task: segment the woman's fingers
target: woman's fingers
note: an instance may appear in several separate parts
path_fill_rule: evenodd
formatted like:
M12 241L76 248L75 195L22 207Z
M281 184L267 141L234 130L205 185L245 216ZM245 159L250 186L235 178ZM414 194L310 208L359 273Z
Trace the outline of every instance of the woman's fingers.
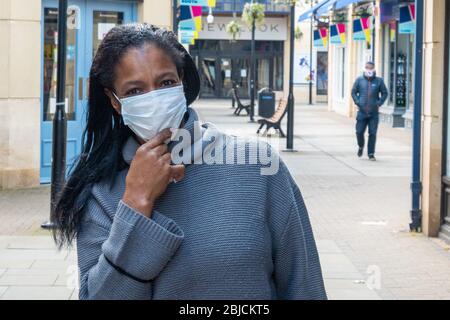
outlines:
M160 157L166 154L168 149L166 143L165 145L164 143L159 145L154 148L153 149L153 150L156 154L159 158Z
M164 141L171 137L172 133L170 130L171 129L165 129L160 132L154 137L145 143L143 146L147 147L151 149L152 149L162 144L164 144Z
M185 166L183 165L172 165L171 168L171 173L172 181L175 180L175 182L179 182L180 181L184 178L185 172Z
M171 159L171 154L172 153L168 152L164 154L160 157L160 160L164 162L165 163L169 163L170 165Z

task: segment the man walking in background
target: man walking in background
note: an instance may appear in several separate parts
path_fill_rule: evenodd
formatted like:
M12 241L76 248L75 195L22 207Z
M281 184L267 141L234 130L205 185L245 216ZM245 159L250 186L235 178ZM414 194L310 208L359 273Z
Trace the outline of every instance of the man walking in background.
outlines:
M352 98L358 109L356 120L356 132L358 147L357 154L360 158L363 154L365 142L365 132L368 126L369 137L368 140L368 149L367 149L369 160L374 161L376 160L375 155L376 138L379 120L379 107L383 105L388 96L388 91L383 79L376 76L375 66L373 62L367 62L362 76L358 77L355 82L352 89Z

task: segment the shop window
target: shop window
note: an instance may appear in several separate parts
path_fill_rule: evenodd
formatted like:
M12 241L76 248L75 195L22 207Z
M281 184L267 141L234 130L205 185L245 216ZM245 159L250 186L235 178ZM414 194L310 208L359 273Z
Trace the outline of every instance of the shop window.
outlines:
M334 77L334 84L335 82L334 91L334 97L340 100L344 100L346 91L345 81L345 77L346 55L346 47L335 47L335 56L336 66Z
M447 152L446 159L447 161L446 166L445 175L448 176L450 175L450 128L449 130L450 124L450 70L450 30L446 33L448 33L447 44L448 49L447 50L447 60L446 58L447 64L447 94L447 127L446 132L447 130ZM447 213L450 218L450 210L448 210ZM450 10L446 10L448 11L448 15L450 15ZM450 29L450 26L446 28Z
M57 31L57 24L58 10L51 8L44 8L44 26L43 63L43 121L52 121L56 108L56 95L57 73L57 58L58 54L57 49L58 42ZM75 120L75 94L76 50L76 30L68 29L67 34L66 49L67 53L66 64L66 77L65 84L66 104L65 108L67 120Z
M282 91L283 89L283 57L282 55L278 55L274 57L274 66L273 71L274 69L273 80L274 78L273 89L275 91Z
M389 94L387 102L388 105L392 105L394 100L394 86L395 80L394 76L395 64L395 43L392 39L391 34L391 30L389 24L383 25L382 37L382 70L380 70L380 76L382 76L389 91Z
M92 56L94 57L97 50L105 34L111 29L117 25L121 25L123 22L123 12L103 11L93 11L93 33L92 37L93 41L93 49Z

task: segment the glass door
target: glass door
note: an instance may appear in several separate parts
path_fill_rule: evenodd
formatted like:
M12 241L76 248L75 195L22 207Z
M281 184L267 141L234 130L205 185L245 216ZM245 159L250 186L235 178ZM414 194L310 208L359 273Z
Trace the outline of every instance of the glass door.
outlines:
M256 92L264 88L273 88L270 84L270 59L268 58L260 58L256 59Z
M236 85L238 85L238 94L240 98L249 98L250 94L249 93L250 68L250 59L245 57L240 58L235 58L234 60L232 73L233 79Z
M48 0L43 2L42 15L42 74L41 99L42 114L41 121L41 162L40 177L41 183L48 183L51 179L52 149L52 123L56 107L57 63L57 57L58 33L57 29L58 17L58 2L55 0ZM80 75L83 71L84 65L81 53L85 50L82 29L76 29L68 28L66 46L67 53L66 58L66 76L65 83L66 103L65 108L67 120L67 151L66 162L68 167L72 165L77 153L80 148L80 135L79 125L81 104L83 99L83 83ZM76 5L80 10L80 18L84 16L85 5L83 0L76 1L69 1L69 5Z
M216 61L217 59L214 57L201 57L198 69L199 69L200 78L202 87L202 97L207 98L214 98L218 96L218 85Z
M221 61L220 68L221 66L220 74L221 84L220 89L221 87L220 97L230 97L231 95L231 89L233 88L232 73L232 59L228 58L222 58Z
M69 0L68 6L78 6L80 18L79 30L69 27L67 31L66 80L67 145L66 163L69 169L73 164L81 150L82 133L84 129L87 103L88 76L93 57L105 33L115 25L136 20L136 5L131 2L109 1L109 2L85 0ZM42 5L42 74L41 103L42 107L41 130L41 164L40 177L41 183L49 183L51 179L52 147L52 122L55 110L56 100L56 87L57 49L58 37L57 30L58 0L43 0Z

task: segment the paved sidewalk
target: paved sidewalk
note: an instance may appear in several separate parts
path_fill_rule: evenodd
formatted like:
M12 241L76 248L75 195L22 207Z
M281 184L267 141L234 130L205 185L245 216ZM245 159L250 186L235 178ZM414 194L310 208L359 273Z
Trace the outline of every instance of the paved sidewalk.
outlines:
M381 125L377 153L378 161L374 163L356 157L353 120L326 111L325 106L296 106L294 146L299 152L281 154L300 187L309 211L319 250L329 299L450 299L450 257L449 246L439 240L408 232L410 195L409 180L411 159L410 134L408 130L394 129ZM47 232L40 230L39 225L48 218L49 187L44 186L39 188L14 191L0 191L0 218L0 299L76 299L77 291L73 288L76 266L75 252L57 252ZM223 100L203 100L195 104L204 120L213 122L223 130L241 136L255 137L257 124L248 122L248 118L232 116L231 102ZM286 143L285 139L269 139L272 144L282 150Z

